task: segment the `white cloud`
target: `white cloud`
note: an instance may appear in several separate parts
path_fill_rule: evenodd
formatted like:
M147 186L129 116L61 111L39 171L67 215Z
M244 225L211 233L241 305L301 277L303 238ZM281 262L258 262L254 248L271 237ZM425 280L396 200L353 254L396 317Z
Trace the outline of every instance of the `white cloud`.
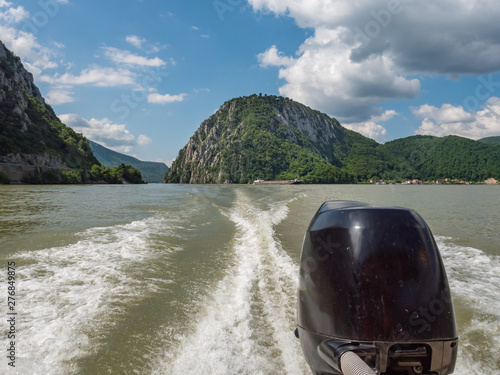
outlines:
M2 42L6 45L6 47L22 59L23 63L26 67L36 78L43 70L56 68L59 65L53 60L54 52L49 49L42 46L37 42L36 38L33 34L18 30L13 27L11 27L0 25L0 34Z
M120 65L116 67L108 67L96 65L92 65L76 70L61 56L64 45L54 41L50 42L51 49L40 44L36 36L36 27L32 27L31 16L22 6L14 6L10 1L0 0L0 37L7 47L21 58L26 69L33 74L37 82L44 82L50 85L46 96L49 103L56 105L75 101L72 88L77 85L88 85L98 87L130 86L134 89L142 88L141 83L144 84L143 73L147 70L146 78L158 82L163 74L160 70L168 64L158 57L149 58L111 47L104 47L104 55L113 62ZM125 40L136 47L143 49L147 53L157 52L164 47L147 44L147 40L136 35L128 35ZM170 98L166 96L162 99L164 102L180 100L176 95ZM61 4L67 4L69 0L55 0ZM172 60L168 62L174 65L176 61ZM159 72L149 72L153 69Z
M63 114L58 116L61 121L72 128L78 133L82 133L85 137L113 150L127 153L131 150L133 146L140 145L147 145L152 143L151 138L141 134L137 138L127 130L125 124L115 124L107 118L99 119L94 118L87 120L76 114Z
M126 41L130 44L137 48L141 49L142 48L142 44L146 42L146 39L140 37L136 35L129 35L126 37Z
M437 2L433 0L394 0L382 2L378 0L311 0L306 2L294 0L248 0L255 10L290 16L302 27L337 29L343 27L349 30L351 42L362 42L355 48L356 59L366 57L373 53L390 55L398 65L412 72L435 72L444 74L470 72L483 73L498 70L500 42L498 38L500 31L500 26L497 21L500 15L500 9L496 0L445 0ZM486 56L490 57L489 61L482 61Z
M78 76L67 73L55 79L57 83L68 85L84 85L86 84L101 87L108 87L128 85L136 85L135 81L136 75L128 69L118 69L94 66L88 69L82 70Z
M28 17L29 17L29 13L21 6L14 7L10 7L13 3L4 2L0 4L0 8L9 7L6 11L0 11L0 20L5 24L15 24Z
M34 54L39 56L37 60L28 62L29 61L25 61L24 64L28 69L31 73L37 76L42 73L43 70L58 68L58 64L54 61L51 60L49 55L45 54L37 53Z
M273 66L288 66L293 65L294 59L289 57L284 56L283 53L279 52L276 46L274 44L264 52L258 55L258 59L262 67Z
M439 108L426 104L417 108L412 111L414 115L424 118L430 118L435 121L439 123L446 124L453 123L464 122L468 123L474 120L474 116L472 113L468 112L461 106L456 107L450 104L444 104Z
M112 47L104 47L105 52L105 56L114 62L120 64L125 64L142 66L153 67L158 67L165 66L166 62L161 59L157 57L151 59L141 56L130 53L132 52L122 50Z
M137 140L137 144L140 145L148 145L152 143L152 139L150 137L140 134Z
M384 101L397 98L413 98L418 95L420 88L420 82L416 79L407 78L398 74L391 60L383 56L372 56L362 63L357 63L350 61L350 53L352 46L345 42L345 33L348 31L343 28L333 30L322 28L318 28L313 36L307 39L300 48L298 57L294 59L284 56L273 46L260 56L261 64L281 66L279 77L287 82L279 90L281 95L290 97L314 108L322 110L336 117L342 122L348 123L365 121L378 114L378 105Z
M3 43L14 53L21 58L26 68L36 77L41 74L45 69L53 69L58 67L58 63L53 60L56 54L52 49L40 45L35 36L26 25L30 23L29 18L32 16L21 6L14 7L12 3L4 0L0 0L0 37Z
M49 91L45 96L45 98L48 104L53 105L57 105L61 104L74 102L75 99L72 97L73 93L69 90L65 88L56 88L49 90Z
M164 94L164 95L158 93L153 90L151 91L154 91L149 94L148 93L147 99L148 103L160 104L164 104L176 102L182 102L187 95L186 93L182 93L177 95Z
M62 123L66 124L68 126L72 127L73 129L78 128L83 128L90 127L89 122L83 118L76 114L62 114L58 116L58 117Z
M444 104L439 108L427 104L413 109L413 113L417 116L423 119L420 128L414 133L438 136L457 135L469 138L476 139L491 136L496 136L500 134L500 98L491 96L479 111L471 112L466 112L462 106L454 106L450 104Z
M205 93L209 93L212 91L208 88L194 88L193 91L195 94Z
M61 55L64 45L55 41L50 42L51 48L41 45L35 35L37 30L32 21L31 16L22 6L14 5L11 1L0 0L0 37L7 47L21 58L26 69L33 74L37 82L44 82L50 85L46 97L49 103L56 105L75 101L72 88L77 85L88 85L98 87L106 87L129 86L133 89L144 89L141 85L144 71L148 74L144 79L157 82L162 81L159 77L165 74L159 70L166 66L167 62L158 57L150 58L138 55L126 50L122 50L112 47L103 47L105 57L118 65L118 67L110 67L95 65L88 66L75 72L71 62L67 63ZM125 39L130 44L143 50L148 54L160 51L164 46L149 44L146 39L135 35L128 35ZM179 96L153 96L152 100L163 103L183 100L184 93ZM68 4L69 0L55 0L59 4ZM175 60L171 59L168 64L175 65ZM159 71L151 72L152 68ZM58 9L58 5L52 4Z
M319 25L328 25L335 24L344 17L346 17L353 9L353 1L323 0L308 0L307 2L294 0L248 0L255 10L259 10L265 12L271 12L280 15L287 15L295 19L297 23L300 27L315 27Z
M357 122L369 120L377 111L380 104L386 101L404 98L413 98L420 93L420 83L416 75L425 74L442 74L449 77L464 74L481 74L498 71L500 66L500 9L496 0L445 0L437 2L433 0L392 0L382 2L378 0L312 0L308 1L286 0L248 0L254 10L293 18L301 28L314 28L314 35L306 39L298 50L296 56L287 56L279 52L279 47L272 46L258 56L262 66L280 66L279 77L285 81L280 89L280 93L324 111L344 121Z
M175 160L175 158L173 159L168 160L162 159L157 159L154 161L158 162L163 163L169 167L170 168L172 164Z
M143 50L147 53L156 53L160 51L162 49L166 47L167 46L156 44L158 45L152 44L147 42L147 40L136 35L129 35L125 38L128 43L137 48Z
M345 127L349 129L357 132L365 136L373 139L380 143L385 142L387 133L386 129L378 123L384 122L399 114L393 110L386 110L382 114L373 116L368 121L353 123L347 123L341 124Z
M160 51L162 49L166 47L167 46L161 45L149 45L146 51L148 53L156 53Z

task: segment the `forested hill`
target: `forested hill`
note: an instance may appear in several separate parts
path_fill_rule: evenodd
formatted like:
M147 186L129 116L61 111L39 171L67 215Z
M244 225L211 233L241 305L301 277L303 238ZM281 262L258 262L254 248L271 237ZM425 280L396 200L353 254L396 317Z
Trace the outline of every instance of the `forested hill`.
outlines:
M139 170L146 181L153 183L162 182L164 176L168 169L167 165L160 162L142 161L136 158L109 149L99 144L89 140L90 146L95 156L99 161L103 165L110 168L116 167L123 163L130 165Z
M343 127L335 119L287 98L272 96L252 95L231 100L223 104L219 110L202 124L179 154L165 177L164 182L185 183L249 183L259 178L269 180L298 178L307 183L348 183L365 182L372 178L398 182L409 179L464 179L472 181L483 181L488 178L500 179L500 158L498 146L453 136L443 138L416 136L381 144Z
M432 180L448 178L469 181L483 181L489 178L500 179L500 147L492 143L486 143L456 136L449 136L441 138L430 136L413 136L392 141L378 147L379 149L398 158L405 172L405 176L409 178L417 178L423 180Z
M202 124L179 154L165 178L165 182L198 183L247 183L259 178L268 179L289 179L297 177L305 178L308 182L347 182L351 178L345 169L341 169L353 143L361 147L374 148L377 144L373 141L340 126L337 120L284 97L253 95L249 97L237 98L224 103L219 110Z
M479 141L482 142L489 143L500 144L500 136L491 136L493 137L488 137L480 139Z
M100 182L143 182L139 172L126 166L112 171L103 167L94 156L88 142L82 135L75 132L60 121L51 107L47 104L34 83L32 74L25 69L20 59L7 49L0 40L0 183L13 182L40 183L63 183Z

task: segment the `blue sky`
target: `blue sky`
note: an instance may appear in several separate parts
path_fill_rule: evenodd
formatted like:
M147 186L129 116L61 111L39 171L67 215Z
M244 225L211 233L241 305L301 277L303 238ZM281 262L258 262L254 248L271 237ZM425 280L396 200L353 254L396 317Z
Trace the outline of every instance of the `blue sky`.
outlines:
M287 96L338 119L343 125L381 142L416 134L446 135L455 134L475 139L500 134L500 7L492 0L418 0L308 0L197 0L193 1L113 0L0 0L0 39L21 58L44 96L64 122L94 141L144 160L171 162L203 121L230 98L257 93Z

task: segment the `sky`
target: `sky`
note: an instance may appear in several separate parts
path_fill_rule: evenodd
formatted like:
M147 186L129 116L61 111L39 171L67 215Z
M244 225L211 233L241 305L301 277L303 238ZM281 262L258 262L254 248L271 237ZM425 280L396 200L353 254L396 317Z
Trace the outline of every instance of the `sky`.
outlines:
M500 7L497 0L165 0L0 0L0 40L21 59L45 98L63 122L88 138L114 150L145 160L171 163L200 125L226 101L236 97L262 93L286 96L336 118L344 126L382 143L395 139L418 134L444 136L452 134L475 139L500 135Z

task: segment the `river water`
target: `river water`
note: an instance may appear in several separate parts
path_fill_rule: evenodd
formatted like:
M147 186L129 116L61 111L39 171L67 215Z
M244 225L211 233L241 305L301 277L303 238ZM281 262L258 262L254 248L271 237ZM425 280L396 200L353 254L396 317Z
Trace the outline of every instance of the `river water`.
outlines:
M0 284L3 350L0 360L0 374L310 374L293 331L296 323L296 293L299 259L303 236L311 218L323 201L336 199L357 200L377 205L396 205L416 209L431 227L443 257L454 299L459 335L459 355L455 375L500 374L500 188L493 186L367 186L359 185L243 186L172 185L151 184L111 186L0 186ZM15 368L8 365L9 332L7 264L15 261Z

